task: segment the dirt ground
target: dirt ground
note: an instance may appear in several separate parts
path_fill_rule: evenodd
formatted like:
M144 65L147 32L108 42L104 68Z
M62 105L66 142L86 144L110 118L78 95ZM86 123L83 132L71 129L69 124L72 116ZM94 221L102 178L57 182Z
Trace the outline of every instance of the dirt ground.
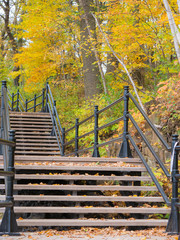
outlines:
M50 229L43 231L36 231L26 232L20 233L20 236L8 236L4 235L0 237L0 240L178 240L178 236L176 235L172 236L165 233L165 228L156 228L137 231L127 231L124 229L119 230L111 228L101 228L103 229L95 228L82 228L79 230L73 230L59 231L51 229Z

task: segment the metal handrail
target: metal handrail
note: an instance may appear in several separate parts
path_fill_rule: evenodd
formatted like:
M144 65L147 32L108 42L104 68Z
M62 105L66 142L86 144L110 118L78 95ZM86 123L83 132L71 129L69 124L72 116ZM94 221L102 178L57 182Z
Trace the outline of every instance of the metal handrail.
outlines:
M53 106L54 101L51 90L49 84L47 84L47 89L48 91L46 93L47 98L45 98L49 101L46 103L47 107L47 108L50 114L52 122L53 122L53 127L52 131L53 133L56 137L58 144L59 149L60 151L61 156L62 154L62 136L61 138L62 132L62 128L60 122L59 117L56 116L58 116L57 111L55 106Z
M128 114L128 116L138 132L144 141L154 157L157 161L160 166L167 177L170 178L170 176L171 176L169 172L162 161L159 158L149 142L145 136L142 131L139 127L134 119L131 114Z
M147 115L139 105L136 100L132 95L131 93L126 94L128 95L138 109L148 123L149 125L152 129L156 135L163 144L168 151L171 151L171 147L168 144L164 139L157 129L151 121Z
M142 155L139 149L133 139L129 134L127 137L130 141L136 151L138 155L142 161L146 169L154 182L157 188L161 194L164 200L168 206L171 206L171 203L168 198L166 194L159 183L157 179L153 173L151 169L146 161Z

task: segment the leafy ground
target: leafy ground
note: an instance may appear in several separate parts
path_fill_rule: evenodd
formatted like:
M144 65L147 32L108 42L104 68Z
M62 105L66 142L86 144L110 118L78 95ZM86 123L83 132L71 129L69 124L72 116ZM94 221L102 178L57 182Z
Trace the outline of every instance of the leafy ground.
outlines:
M28 239L35 240L40 240L38 239L45 240L99 240L178 240L178 236L177 235L173 236L169 236L166 232L165 234L165 228L161 227L163 228L155 228L143 230L135 231L126 231L126 229L119 229L121 230L110 228L82 228L79 230L75 230L59 231L51 229L42 231L35 231L31 232L21 233L21 236L15 236L15 237L3 235L1 239L4 240L30 240ZM32 229L35 230L37 229Z

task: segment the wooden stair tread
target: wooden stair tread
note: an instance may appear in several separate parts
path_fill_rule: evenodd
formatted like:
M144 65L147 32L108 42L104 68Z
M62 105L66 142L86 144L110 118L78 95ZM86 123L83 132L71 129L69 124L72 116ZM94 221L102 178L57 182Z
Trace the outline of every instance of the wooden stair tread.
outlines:
M35 140L38 139L45 139L49 140L53 139L57 141L55 136L52 136L48 133L41 133L41 136L36 133L32 132L29 136L29 133L23 133L23 135L20 131L19 133L14 134L16 135L16 140L18 141L22 139L22 140L31 139ZM47 136L42 136L42 134L45 135Z
M15 177L15 179L39 179L44 180L48 179L59 180L100 180L117 181L152 181L150 177L144 176L104 176L86 175L52 175L32 174L16 174Z
M17 125L21 124L26 125L30 125L34 124L39 125L44 125L42 126L47 125L52 125L52 123L51 119L43 121L33 121L21 120L17 119L19 120L12 120L11 118L10 122L11 120L11 126L14 125L18 124ZM36 120L38 120L37 118Z
M111 219L99 220L94 219L90 220L68 219L25 219L21 220L17 220L18 226L109 226L107 227L114 226L152 226L166 226L168 221L169 220L159 219L134 219L130 220L126 219L112 220Z
M147 203L151 202L156 203L160 203L164 202L163 198L161 197L147 197L121 196L71 196L53 195L14 195L15 202L16 201L30 201L28 200L35 201L58 201L77 202L103 202L112 201L119 202L117 201L128 202L132 202ZM0 200L4 200L5 198L5 196L1 195L0 196Z
M50 147L52 148L48 147L44 147L36 146L28 145L24 147L22 146L18 146L17 144L16 149L17 150L28 151L32 150L31 151L33 150L42 151L46 150L51 151L59 151L59 147L53 147L55 148Z
M49 147L53 146L51 147L56 147L57 146L58 148L58 144L57 143L53 143L49 142L44 143L38 142L40 143L34 143L30 142L32 143L18 143L16 144L16 149L19 149L17 147L20 147L20 145L22 150L24 147L25 146L27 146L26 150L27 149L29 148L27 147L33 147L40 146L44 147L43 146L47 147L45 146Z
M39 131L47 132L51 132L52 129L50 127L48 128L41 128L43 129L39 128L38 129L34 128L25 128L21 126L19 127L13 127L11 128L17 132L18 131L24 132L22 131L26 132L24 131L30 131L41 132Z
M11 128L14 129L19 129L20 128L26 130L28 128L44 128L45 129L52 128L53 125L52 124L50 125L51 124L47 125L35 125L33 124L29 125L31 124L25 125L21 125L23 124L19 125L21 124L17 125L11 124Z
M23 169L27 169L34 170L32 169L39 170L66 170L73 171L77 170L84 171L105 171L128 172L146 172L146 169L143 167L112 167L104 166L106 167L92 166L68 166L48 165L15 165L15 168L18 170Z
M28 144L35 143L40 143L38 142L45 143L50 143L54 142L57 143L57 142L56 138L52 138L54 139L42 139L44 140L40 139L42 140L32 139L16 139L16 143L19 145L20 144L26 143L26 144L30 143Z
M32 117L37 116L43 117L46 116L50 116L50 114L45 112L23 112L9 111L9 116L34 116Z
M44 151L39 152L35 151L29 151L31 150L27 151L15 151L15 154L19 154L17 155L21 154L24 155L22 154L27 155L25 154L29 153L29 155L39 155L37 154L42 155L51 155L55 154L56 155L60 155L59 148L57 152L52 151L52 152L47 151L43 152Z
M14 190L22 190L26 189L31 190L61 190L80 191L157 191L157 188L154 186L131 186L109 185L70 185L66 184L62 185L51 185L45 184L47 185L41 184L27 184L29 185L21 184L14 184ZM5 185L4 184L0 184L0 187L1 189L5 189Z
M142 162L137 158L104 158L86 157L85 158L79 157L71 157L53 156L33 156L33 158L29 156L20 156L16 155L15 158L17 162L17 160L20 161L46 161L51 162L49 161L62 162L100 162L98 163L105 162L111 162L113 163L118 162L133 163L131 164L137 163L141 164Z
M170 212L170 208L155 208L151 207L147 208L146 207L142 208L134 207L91 207L93 206L87 207L59 207L57 206L53 207L37 206L29 207L25 207L19 206L21 207L14 206L15 213L128 213L126 214L131 213L152 214L169 214ZM4 212L4 209L0 208L0 213Z
M39 138L37 139L41 138L39 139L43 138L43 136L44 134L44 137L48 137L51 138L52 136L50 135L51 131L47 132L41 132L41 136L38 131L30 132L26 131L28 132L24 131L26 132L21 132L17 131L15 134L16 138L18 137L18 138L22 137L21 138L25 137L28 138L33 138L31 137L35 138ZM19 136L20 135L22 136Z

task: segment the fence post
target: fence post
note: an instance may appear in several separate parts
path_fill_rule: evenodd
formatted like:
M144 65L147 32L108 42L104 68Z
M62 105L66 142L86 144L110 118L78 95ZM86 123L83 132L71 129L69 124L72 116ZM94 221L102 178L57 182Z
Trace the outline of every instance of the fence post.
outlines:
M100 157L99 148L97 147L98 143L98 131L99 133L98 128L98 107L97 105L95 106L94 115L95 124L94 127L94 149L92 157Z
M129 86L124 86L124 111L123 116L124 124L123 141L121 145L120 153L119 153L118 157L122 158L126 158L127 157L132 158L131 150L129 144L129 142L127 138L128 132L128 125L129 117L127 115L129 112L129 95L128 97L129 90Z
M53 126L51 134L51 136L55 136L55 112L56 102L54 99L53 106L52 116L53 118Z
M8 202L12 202L13 204L13 206L11 207L6 207L5 213L4 213L0 228L1 235L2 234L15 235L19 235L18 230L18 228L15 215L14 212L14 206L13 187L14 176L9 176L7 177L6 178L7 189L6 194L6 201ZM15 172L14 165L14 155L15 147L9 147L9 158L8 167L7 171ZM15 132L14 130L10 130L9 133L9 141L11 141L15 142Z
M34 112L36 112L36 93L34 96Z
M65 128L62 128L62 156L66 155L65 154Z
M78 140L79 134L79 120L80 119L76 118L75 129L75 156L79 157L78 151L79 149L79 138Z
M47 81L46 86L46 101L45 112L48 112L48 87L49 83Z
M3 91L4 93L3 89L7 87L6 82L7 81L2 81L1 92L1 138L3 138L4 129L3 118L3 114L5 106L4 105L4 95ZM0 155L4 154L3 153L3 148L1 144L0 145Z
M43 87L42 92L42 110L40 111L44 112L45 111L44 106L44 101L45 93L45 89Z
M172 158L171 160L173 165L172 166L172 171L171 175L172 179L172 190L171 209L171 213L168 222L166 230L169 234L179 234L180 232L180 221L179 217L180 217L179 213L179 209L176 205L178 202L178 179L174 176L179 173L178 168L178 153L175 149L176 144L178 141L178 134L177 136L176 134L172 136Z
M17 101L16 110L18 113L19 109L19 89L17 92Z
M12 93L12 97L11 108L13 112L14 109L14 93Z

